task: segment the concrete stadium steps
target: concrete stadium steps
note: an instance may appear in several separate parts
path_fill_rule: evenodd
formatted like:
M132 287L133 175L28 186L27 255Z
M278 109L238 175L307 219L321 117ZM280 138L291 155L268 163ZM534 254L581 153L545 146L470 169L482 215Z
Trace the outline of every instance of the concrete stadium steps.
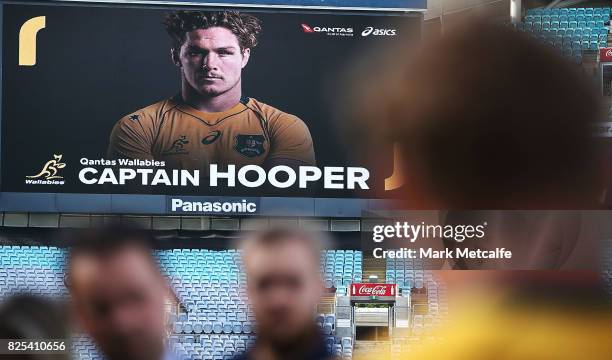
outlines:
M363 282L367 282L370 275L374 275L378 277L378 283L386 283L386 261L383 259L378 259L371 257L367 257L364 252L363 267L362 269L363 273Z
M355 308L355 326L368 326L387 327L389 324L389 308Z
M356 341L354 346L353 353L355 359L371 359L375 357L378 360L387 360L392 358L391 345L391 341Z
M330 314L335 313L335 294L325 294L321 300L321 301L317 306L317 313L322 314Z

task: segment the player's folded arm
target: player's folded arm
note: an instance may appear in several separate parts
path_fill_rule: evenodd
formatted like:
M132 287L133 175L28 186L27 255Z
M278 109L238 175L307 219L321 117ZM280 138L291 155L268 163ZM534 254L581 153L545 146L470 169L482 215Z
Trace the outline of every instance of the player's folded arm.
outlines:
M265 163L265 167L269 168L280 165L285 165L294 168L307 165L316 165L315 155L312 138L309 130L307 126L302 120L295 116L287 114L283 114L271 120L269 129L271 140L270 153Z

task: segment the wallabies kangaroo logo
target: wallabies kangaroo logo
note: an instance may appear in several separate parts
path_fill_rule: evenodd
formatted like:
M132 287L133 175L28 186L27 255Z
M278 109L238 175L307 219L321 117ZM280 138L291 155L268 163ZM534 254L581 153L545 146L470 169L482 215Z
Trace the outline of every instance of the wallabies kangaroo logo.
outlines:
M161 153L164 155L186 154L190 153L189 152L186 148L185 150L185 145L189 144L189 140L188 140L186 135L181 135L178 139L174 140L170 148L169 148Z
M30 176L25 177L33 179L44 177L45 180L63 179L63 177L57 175L58 171L67 165L64 163L60 162L63 155L58 155L54 154L53 159L46 162L42 169L38 174Z

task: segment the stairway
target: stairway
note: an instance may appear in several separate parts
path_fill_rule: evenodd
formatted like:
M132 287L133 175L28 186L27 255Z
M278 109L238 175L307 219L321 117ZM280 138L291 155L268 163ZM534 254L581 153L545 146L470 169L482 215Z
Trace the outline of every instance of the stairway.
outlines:
M335 313L335 295L333 294L326 294L322 297L321 301L317 306L317 313L322 314L328 314Z
M356 341L353 349L354 359L361 360L361 359L368 360L366 359L386 360L391 359L391 341Z
M379 259L372 257L365 257L364 253L363 266L363 282L367 282L370 275L374 275L378 277L378 283L385 283L386 279L386 263L385 259Z

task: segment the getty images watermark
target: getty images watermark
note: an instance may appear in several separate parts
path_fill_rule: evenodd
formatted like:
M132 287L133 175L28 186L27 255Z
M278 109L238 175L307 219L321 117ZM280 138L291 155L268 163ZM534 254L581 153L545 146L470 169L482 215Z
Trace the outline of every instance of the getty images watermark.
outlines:
M372 229L372 242L379 244L391 239L403 241L413 244L418 241L437 240L453 241L457 243L463 243L464 241L485 239L486 234L487 222L475 225L451 225L427 224L423 221L416 224L405 221L397 221L393 224L381 225L374 225ZM392 259L396 258L405 259L456 259L460 258L469 259L511 259L512 251L502 248L496 248L491 250L475 249L468 247L461 247L438 249L427 247L402 247L394 249L385 249L381 247L376 247L372 250L372 254L375 258Z
M502 269L509 270L600 270L602 242L610 241L612 230L612 211L557 210L436 210L432 211L368 211L362 213L361 245L365 257L384 259L398 259L404 268L488 270Z

